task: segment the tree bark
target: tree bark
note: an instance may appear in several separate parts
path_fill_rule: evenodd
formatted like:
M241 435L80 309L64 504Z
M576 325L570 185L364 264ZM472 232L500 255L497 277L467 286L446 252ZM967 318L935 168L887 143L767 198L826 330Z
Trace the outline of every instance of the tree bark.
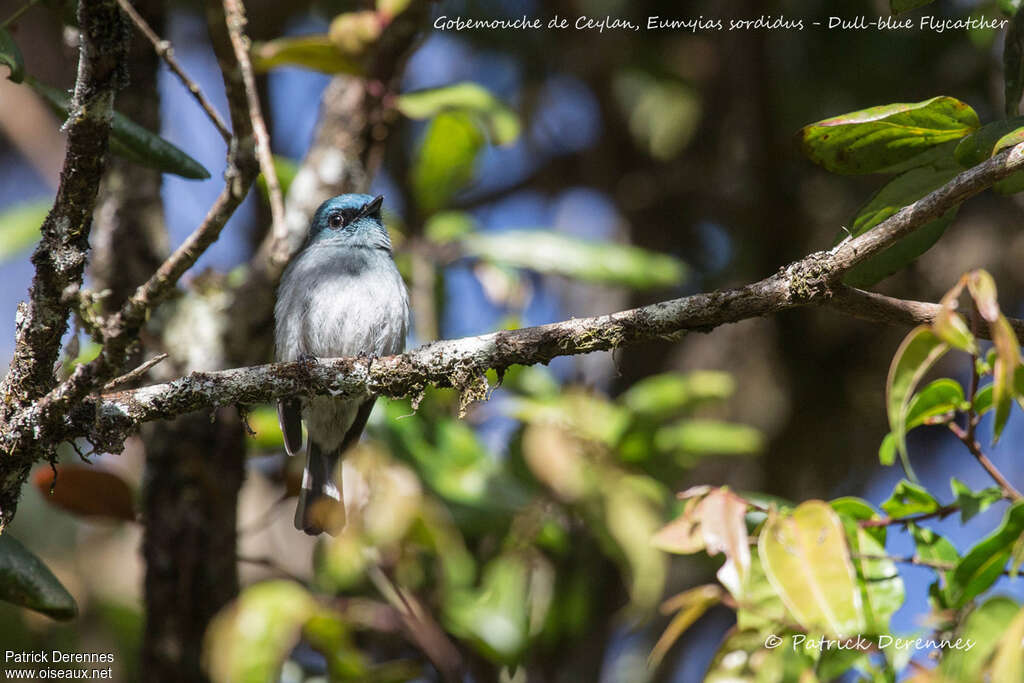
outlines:
M236 550L237 497L244 475L244 433L236 410L230 408L217 411L213 423L208 412L193 413L169 422L155 422L144 431L147 453L146 478L143 501L146 621L140 664L146 681L157 683L206 680L201 667L203 639L210 619L238 593Z

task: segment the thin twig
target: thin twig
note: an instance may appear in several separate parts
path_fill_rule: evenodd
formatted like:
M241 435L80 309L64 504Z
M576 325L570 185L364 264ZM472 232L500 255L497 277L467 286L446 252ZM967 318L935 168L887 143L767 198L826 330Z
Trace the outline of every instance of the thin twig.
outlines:
M267 186L272 216L272 235L278 249L285 249L287 245L287 227L285 220L283 196L273 159L269 134L262 113L251 60L249 55L250 41L243 31L247 21L242 0L224 0L223 5L228 21L228 28L232 44L241 72L252 127L256 140L256 151L259 164Z
M219 132L226 143L230 143L231 133L223 119L206 97L196 82L187 75L174 56L173 47L169 41L162 40L130 3L129 0L117 0L121 8L153 46L155 51L164 61L196 100Z
M406 631L411 639L431 661L447 681L458 681L463 680L464 663L460 652L433 618L420 604L414 596L408 596L402 587L376 563L371 563L367 568L367 576L392 607L400 614Z
M203 221L136 291L114 315L108 317L103 330L104 346L97 358L76 367L72 375L37 401L35 405L41 414L55 419L60 415L66 415L73 405L114 377L122 366L126 352L153 307L175 287L180 278L218 237L229 219L246 196L259 171L255 158L254 141L240 70L228 33L228 20L219 4L207 5L211 35L224 80L233 128L238 137L228 145L227 167L224 173L225 185ZM10 372L4 382L10 382Z
M1005 496L1013 501L1019 501L1024 497L1004 476L988 458L981 449L977 439L969 437L968 431L951 421L947 426L964 444L969 451L1002 489Z
M858 525L863 528L880 527L886 527L892 525L906 525L934 518L941 519L960 510L960 506L956 504L952 504L943 506L932 512L922 513L900 517L886 517L877 519L861 520Z
M41 0L28 0L28 2L17 10L9 17L0 24L0 29L5 29L17 21L23 14L40 1Z
M956 569L958 563L927 560L916 556L895 556L884 554L875 554L851 553L851 557L854 559L888 561L901 564L908 564L926 567L941 571L951 571ZM1001 572L1002 575L1009 576L1014 576L1012 571L1004 568Z
M308 581L301 577L280 566L276 561L269 557L263 556L248 556L236 555L236 561L240 563L250 564L267 568L280 574L302 585L308 585Z
M103 391L110 391L118 387L128 383L142 376L149 370L164 360L168 357L168 353L161 353L156 356L144 362L134 369L112 380L104 385Z

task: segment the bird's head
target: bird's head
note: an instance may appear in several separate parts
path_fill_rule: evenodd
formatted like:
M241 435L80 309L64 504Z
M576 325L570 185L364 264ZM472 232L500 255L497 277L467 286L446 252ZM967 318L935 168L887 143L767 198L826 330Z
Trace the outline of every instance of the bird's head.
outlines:
M382 249L390 251L391 245L388 233L382 222L381 215L382 195L374 197L366 194L343 194L324 201L314 215L306 245L320 244L345 247Z

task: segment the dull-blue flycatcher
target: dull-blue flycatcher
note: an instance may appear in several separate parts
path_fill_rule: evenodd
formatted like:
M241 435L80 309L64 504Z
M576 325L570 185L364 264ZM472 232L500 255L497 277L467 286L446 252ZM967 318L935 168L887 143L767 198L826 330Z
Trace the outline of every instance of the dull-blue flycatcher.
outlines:
M276 359L283 362L311 357L383 356L403 351L410 316L407 289L394 263L389 235L381 219L382 196L343 194L324 202L313 216L307 240L283 273L275 307ZM278 402L279 421L288 455L295 455L302 447L302 421L306 426L308 439L307 458L294 525L308 534L335 533L345 525L345 512L339 464L344 453L358 441L377 397L368 394L355 397L336 398L327 396L285 398Z

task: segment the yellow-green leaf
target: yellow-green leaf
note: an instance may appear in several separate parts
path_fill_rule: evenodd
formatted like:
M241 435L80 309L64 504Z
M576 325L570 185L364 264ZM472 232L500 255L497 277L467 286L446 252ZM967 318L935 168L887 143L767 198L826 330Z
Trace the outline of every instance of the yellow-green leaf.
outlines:
M951 97L940 96L921 102L884 105L850 113L816 122L803 128L799 134L804 155L833 172L851 174L888 172L938 145L961 138L979 128L980 122L977 115L970 106Z
M1024 680L1024 609L1021 609L1002 633L991 665L991 681L1019 681Z
M473 117L463 112L449 111L440 113L432 119L422 137L413 161L411 176L412 189L421 210L429 214L445 207L453 196L473 178L477 155L484 145L484 136Z
M650 251L634 246L584 239L548 230L509 230L497 232L474 232L466 235L459 240L466 255L499 264L559 275L588 282L625 286L637 289L670 287L680 284L688 274L685 264L674 256Z
M648 659L649 666L656 669L672 646L687 629L711 607L719 603L723 597L721 588L714 584L709 584L690 589L668 599L660 606L663 614L677 612L653 647Z
M360 76L364 70L359 62L342 53L326 34L315 35L281 38L253 45L252 50L253 68L260 73L282 66L295 66L330 74L344 73Z
M32 202L17 204L0 213L0 262L4 261L34 245L39 240L40 228L52 205L52 199Z
M887 377L886 400L890 429L895 438L897 451L904 463L908 476L913 477L906 451L906 423L909 406L918 382L937 360L948 350L948 346L927 326L922 325L911 331L901 344L894 357Z
M499 145L508 145L515 141L520 133L520 124L518 115L488 90L480 85L470 82L462 82L442 87L406 93L397 97L396 106L405 116L414 119L428 119L447 111L460 111L474 116L484 127L493 143Z
M277 680L283 660L299 640L303 626L317 611L316 601L305 588L291 581L276 580L255 584L245 589L237 599L220 611L210 624L204 642L204 666L213 683L261 683Z
M832 636L841 637L863 632L866 627L861 596L841 521L833 509L826 502L813 500L801 504L791 514L783 515L772 511L759 538L758 550L767 576L786 606L803 627L809 630L820 630Z
M961 622L956 634L965 643L971 643L972 647L952 648L946 650L938 669L943 682L970 682L986 680L982 673L984 666L1019 610L1019 606L1011 599L1001 596L990 599L972 610ZM1001 683L1022 680L1018 678L991 678L992 683Z

